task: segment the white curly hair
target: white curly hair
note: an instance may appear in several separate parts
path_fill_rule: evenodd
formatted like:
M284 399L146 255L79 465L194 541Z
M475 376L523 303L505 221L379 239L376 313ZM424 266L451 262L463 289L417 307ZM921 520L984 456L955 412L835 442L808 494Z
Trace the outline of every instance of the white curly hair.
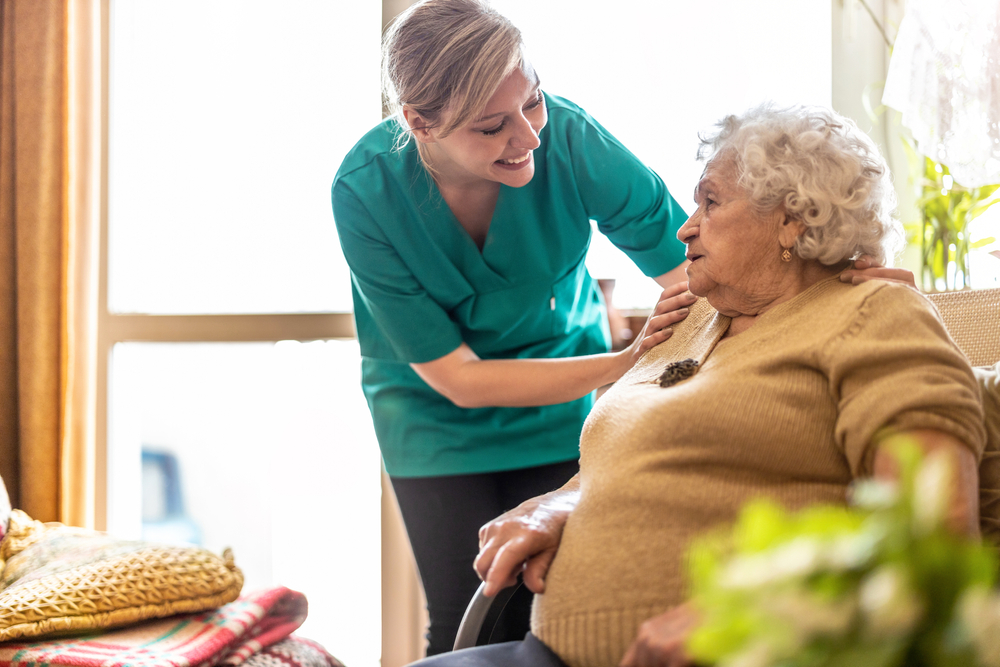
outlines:
M712 133L700 136L699 159L707 163L717 160L731 160L736 168L738 185L747 193L753 207L760 213L768 213L781 206L790 217L801 220L807 227L792 249L801 257L831 265L866 254L881 264L891 263L904 242L901 225L894 217L896 198L888 166L874 142L850 120L827 108L804 106L778 108L768 102L739 115L729 115L717 123Z

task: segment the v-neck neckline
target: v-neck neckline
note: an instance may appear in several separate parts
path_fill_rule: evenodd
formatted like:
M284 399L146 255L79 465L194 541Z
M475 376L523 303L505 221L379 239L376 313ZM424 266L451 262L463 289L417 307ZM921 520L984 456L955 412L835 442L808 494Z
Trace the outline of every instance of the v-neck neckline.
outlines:
M462 254L466 261L476 266L495 281L500 281L495 285L499 288L509 286L512 282L500 272L490 261L500 250L496 250L498 233L502 235L503 221L503 216L496 215L504 205L508 188L501 184L482 249L479 248L470 234L462 225L454 214L444 197L437 183L427 173L426 177L432 196L432 202L437 213L430 222L437 225L441 231L454 241L460 237L459 243L463 247Z
M498 184L498 189L496 193L496 198L493 202L492 210L490 213L490 217L483 240L483 245L481 249L476 242L472 233L467 230L447 201L441 190L440 186L435 181L434 185L441 202L447 210L451 220L458 231L468 239L479 254L483 255L493 233L497 217L496 213L500 206L504 188L503 184Z
M491 240L495 239L497 224L497 212L500 208L503 200L505 188L501 185L491 214L490 221L484 240L483 249L479 249L472 236L463 226L448 204L436 182L431 179L434 194L439 208L442 212L443 217L447 218L454 233L461 235L471 249L481 256L485 256Z

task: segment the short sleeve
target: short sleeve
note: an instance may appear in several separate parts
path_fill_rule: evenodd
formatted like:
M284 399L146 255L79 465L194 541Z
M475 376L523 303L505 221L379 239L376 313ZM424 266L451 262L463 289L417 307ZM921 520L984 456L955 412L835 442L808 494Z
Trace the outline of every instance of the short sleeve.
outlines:
M680 265L685 259L684 245L676 238L676 233L687 219L687 214L674 199L660 177L644 164L594 119L581 110L564 127L576 186L588 216L597 223L598 228L648 276L658 276ZM568 114L571 110L559 110Z
M364 326L362 319L369 316L383 338L388 341L400 360L410 363L422 363L439 358L458 348L462 341L458 325L450 319L446 311L430 297L394 248L359 198L343 182L334 186L332 195L334 216L341 245L351 272L355 296L355 316L359 330Z
M839 407L834 436L845 455L855 476L871 474L872 443L888 433L920 429L933 429L950 434L968 446L979 459L983 452L985 435L979 389L967 360L951 339L932 304L908 287L883 282L864 299L848 326L832 338L822 351L829 369L830 387Z

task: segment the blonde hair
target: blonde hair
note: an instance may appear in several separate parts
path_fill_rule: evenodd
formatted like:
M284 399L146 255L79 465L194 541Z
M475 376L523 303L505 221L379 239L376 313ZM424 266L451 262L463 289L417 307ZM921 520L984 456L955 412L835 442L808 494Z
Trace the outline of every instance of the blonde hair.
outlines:
M866 253L881 264L891 260L902 245L901 225L894 217L896 198L888 166L874 142L850 120L826 108L802 106L781 108L766 103L739 115L727 116L717 123L715 131L700 138L699 158L706 161L731 159L736 167L739 183L758 212L765 213L782 206L787 214L805 223L806 231L797 239L794 250L800 257L831 265Z
M400 14L387 29L382 41L382 84L383 102L402 130L397 147L404 147L409 137L409 128L402 114L403 105L408 106L445 136L479 116L493 95L507 76L522 66L522 39L520 31L505 17L491 7L486 0L425 0L416 3ZM446 124L438 125L445 108L451 113Z

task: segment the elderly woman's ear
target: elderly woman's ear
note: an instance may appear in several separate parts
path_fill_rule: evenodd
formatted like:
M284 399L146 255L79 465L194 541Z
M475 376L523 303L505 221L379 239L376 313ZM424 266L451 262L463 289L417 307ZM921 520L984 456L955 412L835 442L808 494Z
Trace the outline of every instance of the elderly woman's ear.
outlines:
M792 217L780 210L775 213L780 216L780 221L778 231L778 239L782 248L787 249L793 248L797 240L806 230L806 224L799 219Z

